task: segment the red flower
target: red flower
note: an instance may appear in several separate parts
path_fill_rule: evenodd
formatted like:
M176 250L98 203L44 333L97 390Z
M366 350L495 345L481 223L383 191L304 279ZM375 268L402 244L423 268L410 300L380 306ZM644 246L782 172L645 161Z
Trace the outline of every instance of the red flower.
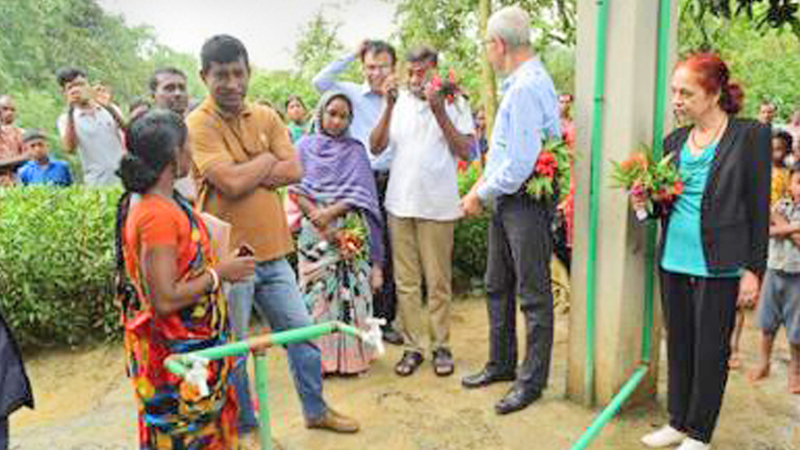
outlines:
M442 81L440 75L436 72L432 77L430 81L431 86L434 91L437 92L441 89L442 85Z
M546 151L541 153L536 163L535 170L535 174L541 176L549 178L553 178L555 175L557 167L557 161L551 152Z

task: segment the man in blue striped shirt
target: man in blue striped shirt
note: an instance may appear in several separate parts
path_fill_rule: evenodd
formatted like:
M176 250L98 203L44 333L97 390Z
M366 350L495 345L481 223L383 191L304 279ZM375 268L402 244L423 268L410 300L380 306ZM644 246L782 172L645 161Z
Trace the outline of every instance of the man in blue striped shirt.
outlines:
M496 70L507 77L502 86L503 96L496 117L483 176L461 201L465 215L481 214L484 204L494 204L489 228L487 268L487 292L489 299L490 345L489 361L481 371L463 378L462 383L467 388L483 387L495 382L516 380L511 389L494 407L499 415L520 410L537 400L546 386L549 373L553 336L553 302L550 281L550 262L552 251L552 237L553 201L536 200L525 192L525 185L533 173L544 139L559 136L558 99L550 76L533 54L530 47L530 16L517 6L500 9L489 20L486 44L488 58ZM517 369L516 331L515 327L517 294L526 324L526 350L522 365Z

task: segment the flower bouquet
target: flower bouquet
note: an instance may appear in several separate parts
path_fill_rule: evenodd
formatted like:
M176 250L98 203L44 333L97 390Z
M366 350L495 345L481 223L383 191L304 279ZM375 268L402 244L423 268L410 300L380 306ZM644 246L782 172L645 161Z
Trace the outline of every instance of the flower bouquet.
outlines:
M656 163L652 159L650 151L640 151L633 154L625 160L619 163L612 161L613 167L612 179L614 183L612 187L622 187L629 195L638 196L646 196L649 204L671 204L683 191L683 183L677 168L672 162L673 155L669 154ZM636 209L635 213L638 220L643 221L649 216L646 208L644 209Z
M335 232L335 242L344 258L350 260L361 260L367 257L366 245L367 239L367 230L364 224L362 216L357 213L350 213L345 217L342 226Z
M434 73L429 83L433 90L435 92L445 98L449 104L454 104L456 96L461 95L462 91L456 80L455 72L449 68L446 74Z
M570 175L570 164L572 157L566 144L562 141L548 141L543 146L536 163L533 174L527 183L525 188L527 193L537 200L547 199L546 200L554 199L556 186L558 187L560 196L566 195L569 191Z

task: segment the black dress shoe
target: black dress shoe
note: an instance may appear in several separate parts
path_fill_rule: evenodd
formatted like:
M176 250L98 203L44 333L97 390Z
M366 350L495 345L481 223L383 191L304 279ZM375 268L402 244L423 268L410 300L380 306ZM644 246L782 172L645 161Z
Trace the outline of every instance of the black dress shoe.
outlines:
M497 414L502 415L521 410L525 408L537 400L541 397L541 392L536 390L515 385L495 406L495 410Z
M486 386L496 382L507 381L512 381L516 379L516 376L514 372L507 372L499 373L485 367L482 371L462 378L462 385L466 388L478 388Z
M382 330L382 337L384 341L390 344L397 345L403 345L404 341L402 334L392 328L388 327Z

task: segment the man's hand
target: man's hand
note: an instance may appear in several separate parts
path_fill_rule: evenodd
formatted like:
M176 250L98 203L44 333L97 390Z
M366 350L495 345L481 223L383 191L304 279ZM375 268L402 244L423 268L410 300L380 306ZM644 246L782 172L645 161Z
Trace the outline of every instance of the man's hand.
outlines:
M102 85L98 85L94 87L95 94L94 97L97 102L102 106L107 107L111 104L111 94L107 87Z
M398 92L398 85L396 76L393 74L389 74L385 79L382 84L381 89L381 93L387 100L387 104L393 106L397 100Z
M66 97L67 103L70 108L74 108L76 106L80 104L83 96L83 92L84 86L76 85L69 88L66 93Z
M435 113L441 113L445 111L444 97L438 93L432 83L428 83L425 89L425 95L431 109Z
M370 40L366 38L359 42L359 43L354 52L354 56L357 58L360 58Z
M465 216L468 217L480 215L483 211L483 206L480 199L475 191L473 190L461 199L460 206Z

